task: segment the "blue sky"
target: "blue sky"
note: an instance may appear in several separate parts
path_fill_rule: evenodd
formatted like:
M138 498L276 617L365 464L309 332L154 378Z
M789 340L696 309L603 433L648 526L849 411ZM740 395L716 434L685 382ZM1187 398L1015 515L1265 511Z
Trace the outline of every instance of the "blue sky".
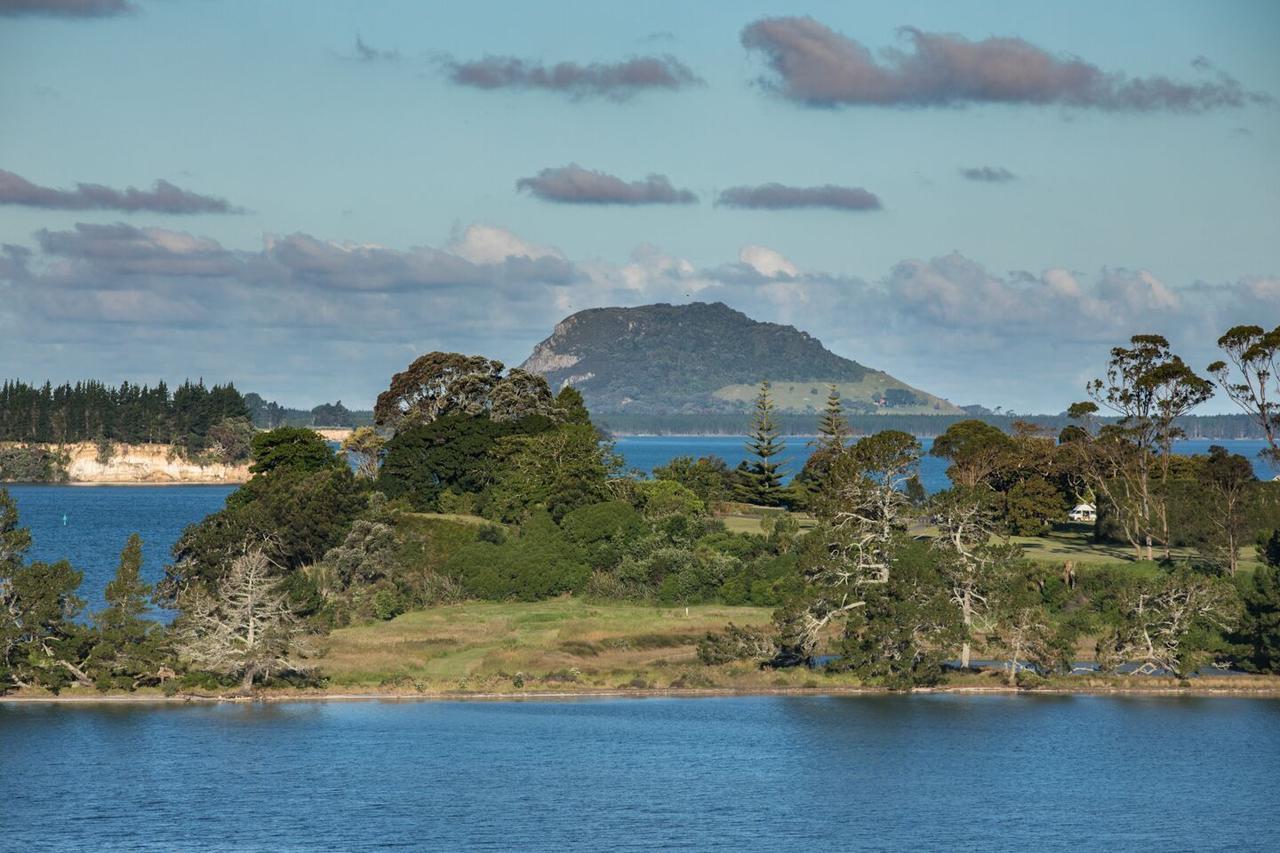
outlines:
M565 313L597 305L720 299L762 320L795 323L840 353L956 401L1031 411L1060 411L1104 365L1107 350L1134 332L1162 332L1198 367L1212 358L1213 339L1233 323L1280 320L1280 54L1280 3L1026 3L365 3L136 0L125 14L49 15L69 0L0 0L0 171L0 242L14 246L0 263L0 373L32 379L223 379L296 405L335 399L365 405L416 354L438 348L482 352L517 364ZM648 56L698 80L670 87L615 86L599 93L542 87L461 85L450 74L486 57L613 66ZM550 200L516 183L545 172L563 184L570 164L620 180L628 194L651 174L699 197L697 203L587 203ZM876 196L879 208L739 208L715 202L727 188L769 185L858 188ZM1076 58L1095 70L1088 88L1050 81L1026 95L989 94L1027 51L1059 71ZM967 84L914 61L929 46L986 65ZM148 200L121 201L130 186L147 194L157 180L226 205ZM971 180L961 169L1007 171L1010 180ZM79 5L111 14L122 0L83 0ZM850 70L857 43L877 66ZM114 196L75 191L78 183L104 185ZM993 36L1020 39L1016 48L984 42ZM1015 88L1033 72L1013 67Z

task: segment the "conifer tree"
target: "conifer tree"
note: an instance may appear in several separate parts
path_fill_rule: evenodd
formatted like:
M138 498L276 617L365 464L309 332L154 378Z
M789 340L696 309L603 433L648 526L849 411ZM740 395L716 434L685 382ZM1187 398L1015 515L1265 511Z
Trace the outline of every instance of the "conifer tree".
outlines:
M120 687L131 689L154 676L162 660L157 624L145 618L152 589L141 577L142 555L142 540L136 533L131 535L121 555L115 578L107 584L105 591L106 608L93 616L98 637L85 668L93 675L96 684L101 688Z
M775 420L775 407L772 399L770 382L762 381L755 405L751 429L746 447L754 460L742 471L744 482L742 486L740 497L749 502L766 506L778 505L782 494L781 481L782 463L775 458L785 450L785 442L780 439L778 426Z
M836 385L832 383L829 387L829 394L824 412L819 422L819 439L817 443L817 449L821 451L838 451L844 448L852 434L848 421L844 415L840 392Z

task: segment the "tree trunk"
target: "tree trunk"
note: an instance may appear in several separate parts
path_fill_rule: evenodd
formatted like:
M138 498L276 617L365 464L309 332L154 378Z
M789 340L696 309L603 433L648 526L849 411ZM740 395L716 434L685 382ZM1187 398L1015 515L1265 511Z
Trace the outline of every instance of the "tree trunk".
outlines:
M256 666L247 664L241 682L241 691L247 693L251 691L256 674Z

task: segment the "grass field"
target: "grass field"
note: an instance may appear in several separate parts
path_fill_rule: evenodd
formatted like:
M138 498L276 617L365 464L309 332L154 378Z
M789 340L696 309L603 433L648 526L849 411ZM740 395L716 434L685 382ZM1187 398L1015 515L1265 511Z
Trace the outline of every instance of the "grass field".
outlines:
M814 677L808 672L763 675L748 663L737 673L717 668L718 679L713 684L708 669L696 660L696 642L709 630L720 630L730 621L742 626L768 623L771 609L709 605L671 608L619 603L597 603L569 597L534 603L498 603L472 602L407 613L391 621L336 630L327 640L327 649L315 662L334 687L417 687L424 690L511 690L517 673L523 674L524 689L609 688L636 686L752 686L799 683Z

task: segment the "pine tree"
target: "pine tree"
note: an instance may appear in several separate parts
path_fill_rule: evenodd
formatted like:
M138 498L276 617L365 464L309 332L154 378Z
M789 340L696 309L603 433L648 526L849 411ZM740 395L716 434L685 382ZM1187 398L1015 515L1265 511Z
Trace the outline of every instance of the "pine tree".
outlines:
M131 689L153 678L163 657L156 623L146 619L152 587L141 579L142 541L136 533L131 535L121 555L115 578L106 586L105 597L108 607L94 615L97 637L86 667L100 688L119 687Z
M740 497L756 505L775 506L781 501L781 462L774 459L785 450L785 442L779 438L779 431L775 418L775 408L772 400L770 383L766 380L762 383L755 403L753 420L746 448L754 460L743 472L745 481L742 485Z
M819 424L819 439L817 443L817 449L821 451L838 451L844 448L851 436L851 430L843 411L840 393L837 386L832 383L825 409Z

